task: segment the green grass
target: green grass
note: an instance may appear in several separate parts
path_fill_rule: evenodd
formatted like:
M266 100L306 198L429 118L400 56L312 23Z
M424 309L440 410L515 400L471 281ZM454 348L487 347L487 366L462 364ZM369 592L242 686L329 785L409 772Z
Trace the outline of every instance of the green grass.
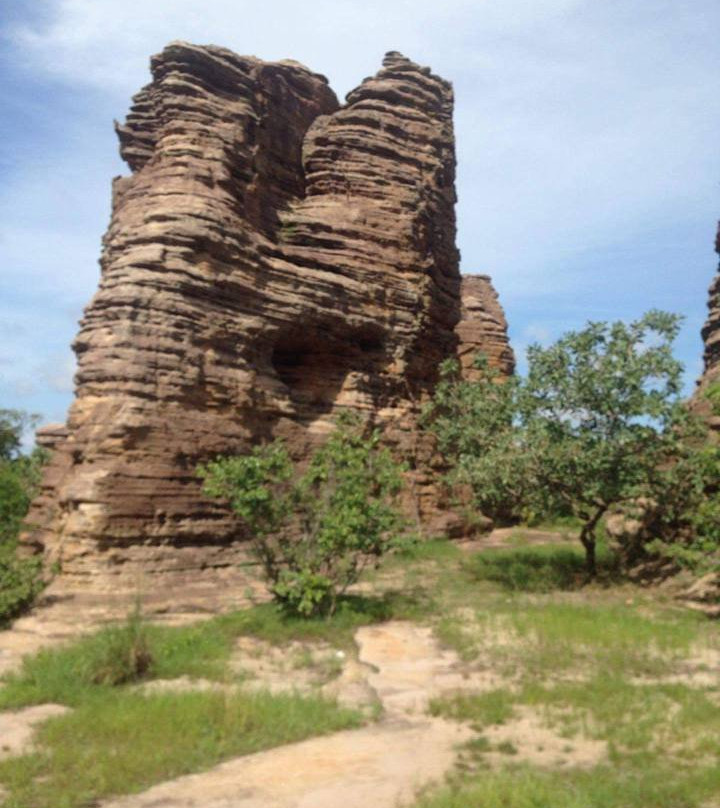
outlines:
M64 646L43 650L35 655L26 657L19 673L6 677L4 685L0 690L0 709L4 709L48 702L77 706L100 692L112 692L112 681L100 676L101 671L114 659L117 665L121 660L123 643L129 641L127 626L113 626ZM152 659L142 678L175 678L183 675L219 679L225 677L226 663L232 650L232 636L216 620L178 629L146 625L142 627ZM125 680L129 681L136 677L128 676ZM122 683L122 676L117 683Z
M516 697L516 702L540 709L548 724L559 728L562 734L579 735L607 741L611 760L625 765L634 762L640 767L658 757L699 758L706 756L720 757L720 705L707 692L681 684L636 684L619 677L598 676L585 683L559 683L549 687L538 682L526 685Z
M476 774L458 778L451 784L427 794L416 803L416 808L697 808L703 799L720 794L720 767L708 767L696 772L657 765L643 771L629 772L605 764L588 771L572 770L561 772L544 771L527 766L510 765L497 771L484 770Z
M360 715L323 699L284 695L207 692L144 694L131 687L141 680L170 679L182 676L213 679L229 685L235 680L227 665L237 637L250 634L279 645L296 639L322 641L341 646L350 645L356 627L413 611L413 599L390 595L383 598L345 598L333 620L291 618L270 604L214 618L188 627L163 627L150 625L135 614L123 622L61 647L48 649L26 658L20 671L6 677L0 690L0 710L53 701L73 707L73 713L47 721L38 731L39 752L0 762L0 783L10 794L6 808L65 808L89 804L108 795L138 791L154 783L209 766L229 757L360 724Z
M507 686L488 692L448 696L431 702L431 713L470 723L479 734L502 722L511 736L497 745L481 734L464 746L466 752L449 784L421 796L415 808L708 808L720 804L720 688L682 681L688 674L688 659L706 649L720 649L717 627L703 617L663 601L659 594L608 579L586 586L581 548L523 546L496 551L482 551L435 574L432 583L438 609L432 617L437 637L458 652L469 670L492 671L506 678ZM544 770L522 762L522 746L512 735L513 719L530 714L560 738L604 741L607 754L601 764L585 769ZM490 770L486 755L493 752L506 754Z
M505 600L490 600L484 610L478 606L475 619L471 621L452 612L438 616L435 622L435 635L446 646L454 649L463 661L472 662L480 657L501 674L514 678L546 677L559 675L656 677L672 672L692 650L709 644L717 646L719 642L705 618L695 613L669 609L642 614L638 606L615 602L596 602L591 605L575 602L531 602L519 595Z
M432 625L440 642L458 651L466 669L503 675L503 687L489 692L447 696L430 703L433 714L470 723L479 732L504 723L506 740L498 744L481 735L466 744L469 770L419 800L422 808L708 808L720 803L720 692L715 688L677 684L662 677L684 674L689 656L705 649L720 649L717 626L662 599L657 593L617 582L609 575L599 584L585 585L582 549L566 545L521 547L466 555L449 542L430 542L396 553L383 572L372 575L379 595L345 597L332 620L292 618L268 604L182 628L142 627L152 662L144 672L124 664L104 677L108 657L128 659L116 650L134 646L138 630L122 626L27 659L22 670L0 689L0 708L51 701L72 705L75 712L52 720L40 729L43 752L0 763L0 783L11 792L7 808L64 808L89 804L105 795L142 789L159 780L207 767L226 757L358 723L358 716L328 703L294 697L224 695L212 692L144 696L125 684L113 687L109 682L187 676L232 682L228 663L237 636L251 635L280 646L295 640L327 643L336 648L351 649L356 628L390 619L411 619ZM607 759L591 769L542 770L523 763L523 747L512 735L513 720L529 711L561 738L605 741ZM486 754L495 753L496 770L487 769ZM309 664L310 655L297 657L297 665Z
M524 671L541 674L564 671L597 672L620 675L660 675L670 670L679 659L688 654L692 643L700 641L700 629L704 627L704 619L693 613L671 612L646 616L626 604L598 603L592 605L548 602L534 605L532 609L516 608L509 613L508 625L515 636Z
M429 561L450 562L458 560L461 556L462 552L455 543L447 539L430 539L416 541L391 556L388 561L399 559L403 565L407 566L408 562L425 562Z
M333 619L308 619L289 616L272 604L266 604L220 616L204 622L185 627L161 627L142 622L142 637L147 646L151 659L143 675L133 676L122 663L125 648L135 640L138 632L131 618L123 625L109 627L67 645L44 650L25 659L19 673L6 677L0 691L0 710L48 702L77 706L94 693L112 690L111 684L138 679L170 679L182 676L224 681L230 676L227 665L236 638L242 635L251 635L280 646L293 640L323 641L340 648L352 647L354 633L358 627L397 617L411 617L425 612L425 606L411 595L391 594L373 599L355 596L343 598Z
M294 695L195 693L144 695L121 688L109 693L97 693L69 714L48 721L39 729L40 752L0 762L0 781L10 794L3 808L71 808L88 805L111 795L133 793L161 781L206 768L224 759L358 725L360 721L359 714L318 698L302 698Z
M325 642L338 647L349 648L353 646L353 635L359 627L393 619L411 619L425 614L428 610L428 595L405 591L407 592L390 592L378 597L369 597L350 595L341 598L336 612L331 618L306 618L290 616L270 603L216 618L213 622L232 636L252 635L276 645L280 645L293 640Z
M460 721L469 721L480 730L484 727L506 723L514 714L514 698L510 691L502 688L474 695L460 694L433 699L430 704L430 713L435 716L440 716Z
M473 579L492 581L511 591L538 592L578 589L587 583L587 577L584 555L581 548L549 545L538 545L533 547L491 548L473 555L464 565L467 574ZM615 564L610 554L600 547L597 562L601 579L607 579L617 575Z

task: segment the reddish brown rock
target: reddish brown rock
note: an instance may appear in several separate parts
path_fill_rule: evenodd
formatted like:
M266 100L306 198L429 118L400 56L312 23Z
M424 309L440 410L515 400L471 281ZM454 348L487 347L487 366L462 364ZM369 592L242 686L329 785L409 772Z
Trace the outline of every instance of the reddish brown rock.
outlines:
M513 374L515 367L515 358L508 339L506 319L495 290L488 275L464 275L462 279L461 292L461 319L456 328L459 341L457 350L463 376L467 378L473 378L473 364L477 355L484 354L491 368L506 376Z
M704 345L704 371L699 383L698 389L693 397L693 402L695 409L706 417L714 428L720 431L720 414L715 412L707 397L709 390L720 390L720 271L717 272L709 288L708 306L709 314L701 332ZM715 244L715 251L720 255L720 225L719 223Z
M38 446L51 452L68 437L68 430L64 424L49 424L43 426L36 430L35 435L35 441Z
M112 581L115 573L185 573L232 564L244 557L242 537L228 509L202 495L195 471L197 464L219 452L243 451L256 442L282 435L298 460L329 430L337 410L351 407L368 413L412 466L407 507L421 520L438 507L432 479L422 462L429 450L416 429L417 408L432 390L440 360L456 353L461 305L455 231L454 148L451 85L397 53L388 53L379 72L350 93L342 108L323 77L292 61L268 63L219 48L173 43L151 61L153 81L136 95L126 122L117 126L122 155L133 172L114 181L112 219L104 240L99 289L86 310L74 347L77 354L76 398L30 519L35 528L26 540L62 566L64 575L75 580ZM504 321L493 293L485 291L480 307L492 354L509 369L512 359L499 343ZM482 339L466 321L469 339Z

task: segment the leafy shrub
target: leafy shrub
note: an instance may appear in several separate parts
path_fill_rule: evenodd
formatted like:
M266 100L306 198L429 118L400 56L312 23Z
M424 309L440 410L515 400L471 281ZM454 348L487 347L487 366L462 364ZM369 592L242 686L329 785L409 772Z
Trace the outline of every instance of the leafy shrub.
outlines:
M13 618L31 603L42 588L40 573L40 562L36 559L21 559L16 552L17 538L31 501L37 489L42 464L46 458L46 453L38 448L28 455L21 454L21 440L24 429L34 424L35 418L14 410L0 410L0 623Z
M41 579L41 561L35 558L24 559L17 556L14 544L0 545L0 626L19 614L32 603L43 587L43 583Z
M650 513L650 518L643 523L644 552L675 561L678 565L700 573L720 569L720 443L701 420L694 424L695 434L678 447L677 456L664 468L659 470L657 490Z
M401 487L401 466L393 460L388 450L380 447L380 434L364 428L356 417L344 416L325 444L316 451L304 473L296 471L283 444L277 441L254 449L247 455L217 459L198 469L207 494L227 500L249 529L252 548L260 562L274 598L291 612L305 616L334 614L339 597L356 581L367 564L380 558L396 545L401 520L393 502Z

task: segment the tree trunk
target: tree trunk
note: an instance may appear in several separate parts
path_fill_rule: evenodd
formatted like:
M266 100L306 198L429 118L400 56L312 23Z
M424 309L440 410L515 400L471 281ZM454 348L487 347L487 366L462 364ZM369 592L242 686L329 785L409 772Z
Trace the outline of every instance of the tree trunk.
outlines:
M580 540L585 550L586 556L586 568L589 579L594 579L597 575L596 552L596 540L595 531L598 523L607 509L603 506L598 508L594 515L583 525L580 535Z
M585 550L586 558L586 568L589 579L593 579L597 576L596 553L596 543L594 531L587 531L584 525L580 538Z

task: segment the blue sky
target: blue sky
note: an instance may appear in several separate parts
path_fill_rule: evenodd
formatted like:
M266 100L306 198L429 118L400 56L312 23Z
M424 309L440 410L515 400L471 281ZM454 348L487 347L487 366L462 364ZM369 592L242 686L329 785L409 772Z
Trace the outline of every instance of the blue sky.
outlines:
M119 159L111 121L124 118L131 97L148 79L148 58L172 39L218 44L266 59L293 58L328 76L339 97L378 69L385 50L399 50L454 82L458 163L458 235L463 271L491 273L510 322L512 343L520 356L530 341L546 342L589 319L632 319L653 306L686 315L677 353L686 364L688 392L701 369L700 327L706 316L706 291L717 265L712 243L720 207L720 3L713 0L326 0L245 2L241 0L13 0L0 6L0 266L0 405L40 413L45 421L62 421L72 397L73 356L70 347L81 312L96 288L100 240L108 221L111 177L128 171Z

